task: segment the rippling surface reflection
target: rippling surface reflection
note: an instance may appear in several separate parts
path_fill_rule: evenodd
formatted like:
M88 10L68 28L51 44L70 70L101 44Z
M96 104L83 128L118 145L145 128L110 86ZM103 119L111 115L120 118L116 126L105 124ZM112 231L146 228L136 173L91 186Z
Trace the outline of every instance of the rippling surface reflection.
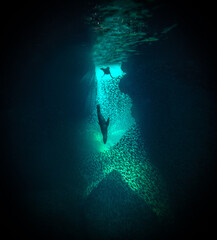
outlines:
M148 42L153 42L157 41L168 32L177 26L177 24L172 22L170 26L166 26L161 29L154 27L154 20L156 12L159 6L158 6L152 1L147 1L144 3L135 2L131 0L124 1L122 0L113 1L95 6L91 14L88 18L88 22L94 29L96 39L93 48L93 55L95 64L108 64L126 61L127 57L132 54L139 54L138 46Z

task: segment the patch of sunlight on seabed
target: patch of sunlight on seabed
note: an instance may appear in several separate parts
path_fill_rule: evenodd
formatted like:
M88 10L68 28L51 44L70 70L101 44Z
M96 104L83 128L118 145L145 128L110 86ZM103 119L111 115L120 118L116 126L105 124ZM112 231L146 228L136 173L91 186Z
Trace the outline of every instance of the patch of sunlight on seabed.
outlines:
M123 181L127 183L130 189L137 193L153 211L159 218L161 218L169 214L168 196L165 185L157 169L152 165L147 156L141 136L140 131L134 119L131 114L132 101L128 95L120 91L119 87L119 83L125 74L121 68L121 64L109 65L112 78L109 74L105 75L101 69L109 66L96 66L95 70L96 78L96 84L97 92L95 105L100 104L101 108L101 112L105 119L110 118L110 122L108 130L108 139L106 144L103 143L102 136L98 122L96 107L94 109L85 126L85 133L90 150L88 154L85 155L82 169L83 175L88 185L85 191L85 196L89 195L93 189L97 187L100 182L110 173L114 170L118 172L121 176Z

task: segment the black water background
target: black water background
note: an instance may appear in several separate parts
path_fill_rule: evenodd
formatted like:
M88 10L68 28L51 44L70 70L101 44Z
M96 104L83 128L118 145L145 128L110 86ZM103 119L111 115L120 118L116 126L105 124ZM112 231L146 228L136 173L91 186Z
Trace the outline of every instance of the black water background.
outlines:
M91 64L90 49L91 38L87 28L83 23L83 16L87 10L87 4L65 4L55 0L52 4L35 2L30 6L23 2L4 8L9 17L2 20L4 32L2 50L3 70L2 74L3 118L2 130L3 134L2 181L2 195L4 214L4 227L8 235L14 233L18 235L25 234L32 237L37 228L39 236L45 234L52 235L55 230L52 226L52 222L59 221L61 225L68 224L55 219L39 227L34 225L40 224L31 220L32 216L26 206L26 194L33 191L60 190L66 185L74 185L78 178L76 170L77 159L76 140L73 136L74 129L82 118L82 99L78 93L80 78L84 75ZM172 4L168 12L174 12L173 18L180 22L180 26L168 35L168 39L148 45L143 48L144 54L130 59L123 67L127 74L126 81L119 86L132 97L134 104L134 114L141 122L143 136L152 160L160 169L168 185L177 219L177 224L174 228L173 233L175 237L192 236L197 233L206 235L212 232L212 218L215 208L215 165L211 158L214 158L215 133L213 116L215 112L214 78L215 74L213 53L214 49L214 31L211 7L204 4L185 5L184 1L176 6ZM87 238L85 231L87 227L81 212L78 208L73 223L73 231L81 238ZM12 14L12 9L17 9L17 12Z

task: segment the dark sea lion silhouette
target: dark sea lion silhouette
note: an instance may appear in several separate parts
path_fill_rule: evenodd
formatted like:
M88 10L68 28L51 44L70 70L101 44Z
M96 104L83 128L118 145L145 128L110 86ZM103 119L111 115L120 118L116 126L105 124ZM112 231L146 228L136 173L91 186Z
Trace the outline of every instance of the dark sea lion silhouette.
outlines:
M100 109L100 105L98 103L97 107L97 111L98 119L101 131L103 136L103 141L105 145L107 141L107 131L109 123L109 117L106 122L105 120L101 113Z
M105 74L101 77L105 77L103 76L108 74L113 78L110 72L110 68L108 67L106 68L100 68L104 73Z

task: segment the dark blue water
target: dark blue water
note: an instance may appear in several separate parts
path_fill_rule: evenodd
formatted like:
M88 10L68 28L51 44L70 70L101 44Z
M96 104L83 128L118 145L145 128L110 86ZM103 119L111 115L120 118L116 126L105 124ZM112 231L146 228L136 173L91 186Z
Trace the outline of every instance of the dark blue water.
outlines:
M127 74L120 84L120 89L128 94L133 101L133 115L140 124L146 148L151 160L158 168L166 182L174 215L173 223L169 227L159 222L149 208L116 176L117 181L110 175L93 192L87 200L81 200L81 193L86 183L80 174L79 164L81 160L78 151L79 146L75 133L80 123L85 117L84 105L85 92L80 80L92 67L91 54L91 45L94 39L84 19L93 3L84 2L80 4L65 4L60 1L46 4L32 1L32 6L19 2L14 8L20 10L12 14L12 7L8 4L5 8L8 18L2 22L3 36L2 54L3 64L1 94L3 98L2 145L3 149L2 166L2 190L1 195L4 220L4 228L7 235L27 236L31 239L147 239L177 238L181 239L201 234L205 236L213 232L211 227L215 206L215 167L214 160L215 135L214 122L215 105L214 82L215 78L214 61L214 34L212 8L205 3L188 5L181 1L176 4L168 2L160 10L155 24L173 21L179 25L163 39L157 42L149 43L141 47L142 55L130 57L122 67Z

